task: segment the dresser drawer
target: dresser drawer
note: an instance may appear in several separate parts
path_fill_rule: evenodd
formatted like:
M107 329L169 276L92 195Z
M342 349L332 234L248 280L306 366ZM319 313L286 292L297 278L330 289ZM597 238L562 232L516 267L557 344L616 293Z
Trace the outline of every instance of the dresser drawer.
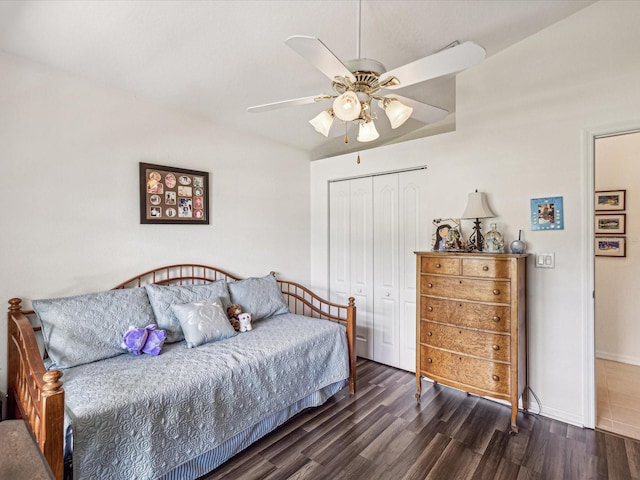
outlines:
M430 275L421 275L421 281L420 290L421 294L441 297L458 298L456 299L502 303L510 303L510 282L497 280L471 279L464 277L450 277Z
M508 259L484 258L466 258L462 260L462 275L468 276L492 278L510 278L510 266L511 264Z
M420 319L426 320L497 332L510 333L510 316L511 314L509 306L473 303L422 296L420 300Z
M495 362L468 357L460 354L451 353L427 346L421 344L421 373L428 377L432 375L458 383L490 392L508 394L510 390L509 365Z
M420 342L435 347L491 360L506 362L510 362L510 336L453 327L426 321L422 321L420 332Z
M460 275L461 271L461 259L457 258L437 257L421 257L421 267L420 271L423 273L431 273L447 275Z

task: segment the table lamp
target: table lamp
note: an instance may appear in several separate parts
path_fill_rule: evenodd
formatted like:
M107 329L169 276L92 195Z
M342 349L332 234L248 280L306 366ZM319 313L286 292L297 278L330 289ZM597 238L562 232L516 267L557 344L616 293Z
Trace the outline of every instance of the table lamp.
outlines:
M485 193L476 191L468 194L468 199L466 207L461 217L463 219L475 219L474 222L473 232L469 238L469 251L477 250L479 252L483 252L484 238L481 232L480 219L495 217L495 215L488 205Z

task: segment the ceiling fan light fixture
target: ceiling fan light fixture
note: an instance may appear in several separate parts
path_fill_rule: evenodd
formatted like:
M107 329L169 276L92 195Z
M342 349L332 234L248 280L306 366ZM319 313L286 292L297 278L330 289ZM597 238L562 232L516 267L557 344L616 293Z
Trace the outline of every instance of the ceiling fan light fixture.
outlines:
M347 91L335 98L333 105L333 110L336 117L343 121L351 121L356 119L359 117L361 110L361 104L356 94L352 91Z
M396 129L406 122L411 116L413 112L413 108L405 105L399 101L394 99L393 100L384 102L384 109L386 114L389 119L392 129Z
M328 138L328 135L334 119L333 111L330 109L323 111L311 120L309 122L314 128L318 132Z
M376 129L373 120L365 123L360 123L358 136L357 139L360 142L369 142L375 140L379 138L379 134Z

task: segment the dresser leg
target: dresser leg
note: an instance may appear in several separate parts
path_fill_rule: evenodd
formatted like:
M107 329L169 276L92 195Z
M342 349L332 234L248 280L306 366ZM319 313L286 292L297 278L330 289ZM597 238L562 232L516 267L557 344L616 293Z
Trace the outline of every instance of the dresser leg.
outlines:
M511 418L511 428L510 435L516 435L518 432L517 420L517 416L518 410L517 405L513 406L512 405Z
M418 404L420 404L421 394L421 378L420 374L416 374L416 377L417 391L415 395L415 397L417 401Z

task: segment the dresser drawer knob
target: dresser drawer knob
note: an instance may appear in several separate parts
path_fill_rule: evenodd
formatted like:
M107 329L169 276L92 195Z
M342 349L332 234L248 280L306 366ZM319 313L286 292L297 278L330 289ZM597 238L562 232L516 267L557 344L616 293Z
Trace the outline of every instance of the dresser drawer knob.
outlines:
M498 289L494 289L493 292L494 295L498 295L500 294L500 290Z
M432 288L433 286L433 284L432 283L428 283L427 286L428 288Z
M489 269L489 267L487 266L483 266L482 269L484 271L488 271Z
M428 331L427 334L427 336L431 337L432 336L432 332L430 331Z
M432 306L428 306L430 307L427 307L427 311L431 312L433 311L433 307Z
M494 374L492 377L493 380L495 381L499 381L500 379L500 377L499 376Z
M441 264L438 263L436 264L435 265L436 268L441 268Z
M432 363L432 359L430 358L427 359L428 363Z
M499 316L495 316L491 319L495 322L499 322L501 320Z
M498 351L500 350L500 346L496 344L495 343L492 347L492 348L494 351Z

